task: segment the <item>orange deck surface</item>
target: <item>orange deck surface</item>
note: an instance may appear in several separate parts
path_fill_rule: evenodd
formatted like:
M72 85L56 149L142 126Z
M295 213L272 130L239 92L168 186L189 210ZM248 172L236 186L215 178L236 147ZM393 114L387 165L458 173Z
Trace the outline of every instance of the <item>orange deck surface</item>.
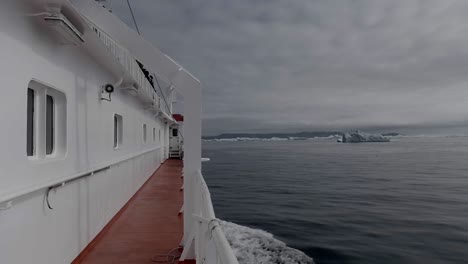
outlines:
M75 259L74 264L115 264L119 263L132 264L156 263L151 260L154 255L167 253L172 249L178 247L183 235L183 217L179 212L183 203L183 193L180 189L183 183L182 174L183 164L181 160L170 159L166 161L151 177L136 194L79 256Z

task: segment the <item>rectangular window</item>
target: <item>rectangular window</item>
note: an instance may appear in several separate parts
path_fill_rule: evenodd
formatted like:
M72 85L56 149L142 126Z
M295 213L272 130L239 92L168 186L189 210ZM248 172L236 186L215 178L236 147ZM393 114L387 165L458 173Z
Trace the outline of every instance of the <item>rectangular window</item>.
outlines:
M147 138L147 128L146 124L143 124L143 141L146 142Z
M54 147L55 124L54 111L54 100L52 96L48 95L46 97L46 154L49 155L53 153Z
M154 143L156 138L155 135L155 128L153 128L153 141Z
M178 135L178 129L174 128L173 130L172 128L172 135L173 137L177 137Z
M118 149L122 144L123 140L123 131L122 116L117 114L115 114L114 117L114 149Z
M64 93L45 84L32 80L27 87L27 113L26 120L27 124L26 129L26 153L28 157L34 157L33 160L40 159L53 159L65 155L67 139L66 135L67 123L67 116L66 97Z
M34 123L35 117L34 119L35 95L35 91L29 88L28 87L27 94L27 145L27 156L34 156Z

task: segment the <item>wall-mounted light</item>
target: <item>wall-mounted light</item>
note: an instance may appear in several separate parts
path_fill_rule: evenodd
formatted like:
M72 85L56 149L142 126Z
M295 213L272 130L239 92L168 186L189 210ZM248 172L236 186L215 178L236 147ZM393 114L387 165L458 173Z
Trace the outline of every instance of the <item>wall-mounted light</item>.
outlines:
M48 24L48 26L52 28L57 32L61 39L61 44L69 44L78 45L84 42L82 34L63 14L59 13L52 13L44 17L44 21Z
M103 100L111 102L111 96L114 91L114 86L111 84L107 84L101 87L101 89L100 100Z

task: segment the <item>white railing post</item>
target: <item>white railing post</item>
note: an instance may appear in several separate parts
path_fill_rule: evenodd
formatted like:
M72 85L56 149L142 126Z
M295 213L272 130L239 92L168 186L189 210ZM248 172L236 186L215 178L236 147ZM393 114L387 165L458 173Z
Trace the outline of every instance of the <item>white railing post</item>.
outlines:
M187 133L184 136L185 139L184 144L184 226L184 234L191 234L193 223L192 215L194 212L193 189L198 187L194 187L194 179L201 168L201 120L202 108L201 104L202 100L202 91L200 82L183 69L179 69L179 70L172 80L172 84L179 89L179 92L184 96L184 128ZM187 236L184 236L184 244L188 243L187 239L191 239Z
M186 237L187 243L181 256L181 260L194 259L199 263L216 264L239 264L222 230L218 220L215 216L209 190L200 171L198 171L193 178L193 213L191 219L190 219L192 227L191 233Z

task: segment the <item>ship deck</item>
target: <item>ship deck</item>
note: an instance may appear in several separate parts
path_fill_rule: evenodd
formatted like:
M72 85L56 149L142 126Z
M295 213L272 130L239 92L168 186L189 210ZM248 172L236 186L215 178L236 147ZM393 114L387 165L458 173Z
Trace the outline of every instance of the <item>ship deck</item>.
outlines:
M74 261L73 264L110 264L123 263L127 264L136 263L140 264L147 263L156 263L151 259L158 254L167 254L170 250L178 247L183 235L183 216L179 212L183 203L183 193L180 189L183 183L182 174L183 164L181 160L169 159L161 165L159 169L155 172L141 188Z

